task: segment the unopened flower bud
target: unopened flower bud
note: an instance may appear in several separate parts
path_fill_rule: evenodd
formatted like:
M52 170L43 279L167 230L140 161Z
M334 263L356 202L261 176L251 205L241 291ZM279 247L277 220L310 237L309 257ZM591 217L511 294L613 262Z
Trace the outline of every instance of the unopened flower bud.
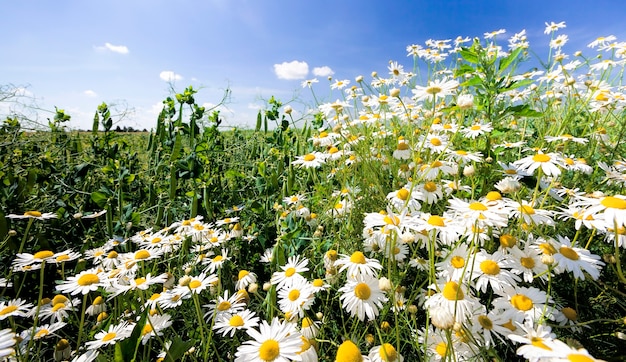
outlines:
M391 290L392 288L390 280L385 277L381 277L379 280L379 287L382 291L386 292Z
M264 291L268 291L271 287L271 283L267 282L266 281L263 285L263 289Z
M394 88L390 90L390 96L393 97L399 97L401 92L400 93L400 89Z
M468 165L464 167L463 171L463 175L466 177L471 177L475 174L475 170L474 166L470 165Z

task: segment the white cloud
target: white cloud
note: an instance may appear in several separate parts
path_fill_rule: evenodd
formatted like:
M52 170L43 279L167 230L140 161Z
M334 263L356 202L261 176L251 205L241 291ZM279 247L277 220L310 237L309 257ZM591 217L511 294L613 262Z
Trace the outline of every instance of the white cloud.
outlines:
M322 77L326 77L330 76L334 74L334 72L330 67L326 66L321 66L323 67L317 67L313 68L313 73L315 76Z
M92 90L87 90L83 92L86 96L91 97L97 97L97 93Z
M107 50L115 53L124 54L128 54L129 50L127 46L121 45L114 45L108 42L103 45L105 46L97 46L96 49L102 51L107 51Z
M276 75L279 79L294 80L299 79L303 79L307 76L308 72L308 64L302 60L302 62L294 60L290 62L284 62L280 64L274 64L274 71Z
M247 108L248 109L257 111L263 109L264 107L265 106L255 103L248 103Z
M183 78L181 75L177 74L172 71L162 71L159 75L159 76L162 80L170 82L171 81L175 81L182 80Z

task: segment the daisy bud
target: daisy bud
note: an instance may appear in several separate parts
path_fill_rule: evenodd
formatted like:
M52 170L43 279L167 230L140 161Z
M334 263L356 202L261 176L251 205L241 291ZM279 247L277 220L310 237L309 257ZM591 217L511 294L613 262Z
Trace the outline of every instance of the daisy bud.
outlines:
M368 103L370 99L370 97L368 96L363 96L361 99L363 103Z
M625 334L621 332L615 332L615 337L622 340L626 340L626 334Z
M322 236L322 232L321 232L318 230L316 230L313 235L313 237L318 238Z
M325 315L321 312L317 312L316 314L316 318L319 320L322 320L324 316Z
M188 286L192 279L189 275L185 275L179 279L179 286ZM191 270L187 271L186 269L186 272L187 274L191 272ZM191 268L186 268L189 269Z
M471 177L475 174L475 170L474 166L470 165L467 165L463 170L463 175L466 177Z
M365 337L366 342L368 345L372 345L375 341L375 337L371 334L368 333Z
M412 304L407 307L407 311L411 314L414 315L417 313L418 309L418 307L416 305Z
M15 236L17 235L17 231L12 229L10 231L9 229L8 235L11 236Z
M582 51L576 51L574 54L574 56L578 57L582 56Z
M382 331L388 332L391 328L391 326L389 322L385 321L382 321L380 327Z
M83 216L83 214L79 212L74 214L73 213L73 218L76 219L81 219Z
M359 83L363 82L364 78L362 75L360 75L355 78L355 79L357 83Z
M71 355L71 350L70 345L67 339L62 339L58 341L55 347L54 354L54 360L57 361L69 360L69 359Z
M541 258L541 262L546 265L552 265L554 262L554 258L552 255L546 254L542 254Z
M608 264L614 264L616 263L616 259L614 255L610 254L604 254L603 257L604 262Z
M374 78L378 77L378 75L376 71L373 71L371 74L372 78Z
M256 283L251 283L248 287L248 292L254 294L258 291L258 284Z
M489 156L490 157L486 157L485 160L486 163L491 163L493 162L493 158Z
M391 290L392 288L390 280L385 277L381 277L379 280L379 287L382 291L386 292Z
M284 107L283 111L284 113L289 115L291 114L293 110L291 106L288 105Z
M267 282L266 281L263 285L263 289L264 291L268 291L271 287L271 283Z
M396 97L396 98L400 96L400 89L394 88L390 90L390 94L392 97Z
M126 226L126 230L129 231L132 229L133 225L133 223L131 222L127 222L125 228Z
M469 94L464 94L457 97L457 104L459 108L463 110L472 109L474 105L474 100L473 95Z

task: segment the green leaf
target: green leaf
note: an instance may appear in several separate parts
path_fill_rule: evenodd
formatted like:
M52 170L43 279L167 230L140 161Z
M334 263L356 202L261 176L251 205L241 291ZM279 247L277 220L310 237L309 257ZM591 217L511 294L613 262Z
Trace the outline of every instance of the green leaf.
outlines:
M192 339L184 342L180 336L176 336L172 342L172 343L166 354L165 361L175 361L181 358L184 354L186 352L192 347L195 342L196 341ZM208 340L206 343L210 343Z
M91 200L95 203L101 208L105 206L108 199L108 196L102 192L98 191L94 191L96 192L91 193Z
M526 104L521 105L511 106L505 109L505 113L509 113L520 117L537 117L542 116L542 113L530 108L530 106Z
M483 80L477 75L472 78L464 82L459 86L464 87L483 85Z
M511 84L506 87L502 88L500 91L500 93L504 92L518 88L532 84L535 82L531 79L525 79L523 80L517 81L513 81Z
M461 64L455 71L454 77L460 77L468 73L472 73L475 72L475 69L471 66L467 64Z
M516 60L523 49L522 47L518 48L512 52L506 57L500 60L498 67L498 74L501 74Z
M479 63L478 55L472 51L471 51L467 49L461 49L459 53L463 59L470 63L477 64Z

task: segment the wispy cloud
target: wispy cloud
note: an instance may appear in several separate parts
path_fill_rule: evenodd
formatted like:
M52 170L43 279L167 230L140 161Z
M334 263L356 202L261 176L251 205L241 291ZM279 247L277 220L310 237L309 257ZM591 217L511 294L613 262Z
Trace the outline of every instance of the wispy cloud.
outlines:
M91 97L97 97L97 93L92 90L86 90L83 92L86 96Z
M128 54L129 50L127 46L121 45L114 45L110 43L106 42L103 46L96 46L95 48L100 51L110 51L115 53L124 54Z
M174 73L176 72L170 71L162 71L159 75L160 78L164 81L165 81L169 82L182 80L184 78L179 74Z
M302 79L306 78L308 71L308 64L303 61L297 61L296 60L289 62L284 62L280 64L274 64L274 71L276 75L279 79L291 80Z
M326 66L321 66L323 67L317 67L313 68L313 71L312 71L315 76L322 77L326 77L330 76L334 74L334 72L330 67Z

